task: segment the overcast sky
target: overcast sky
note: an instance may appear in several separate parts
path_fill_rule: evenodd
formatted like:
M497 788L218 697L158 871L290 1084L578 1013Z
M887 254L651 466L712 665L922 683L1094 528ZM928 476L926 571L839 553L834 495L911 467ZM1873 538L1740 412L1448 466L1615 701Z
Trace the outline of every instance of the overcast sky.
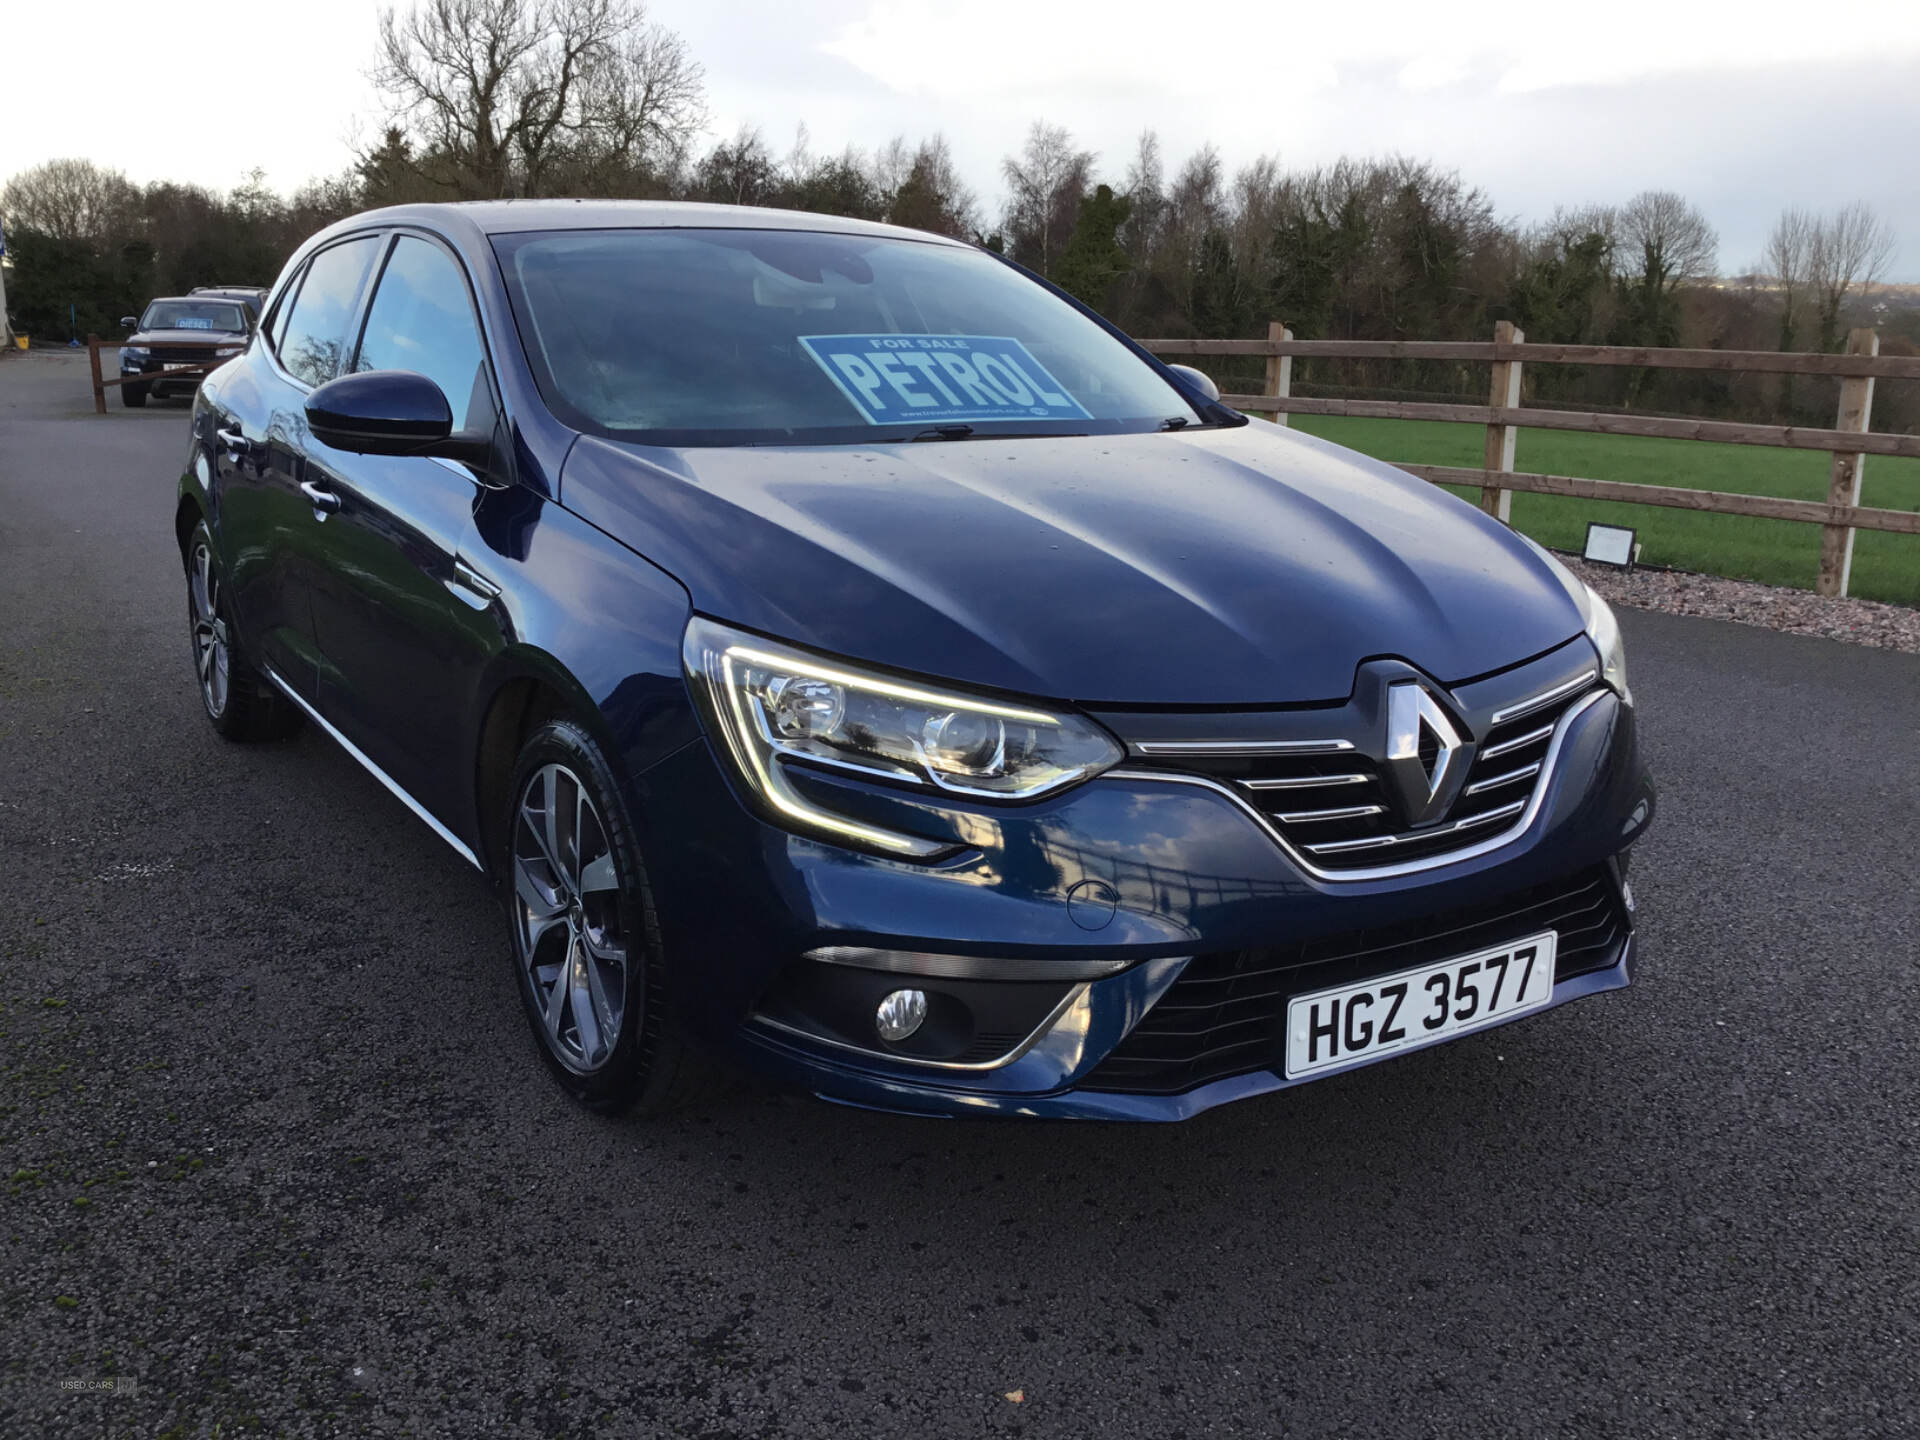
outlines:
M998 164L1037 116L1068 127L1117 179L1141 127L1157 127L1171 168L1191 149L1212 140L1231 169L1265 151L1298 168L1350 154L1405 152L1457 169L1511 219L1541 219L1557 205L1620 200L1645 187L1673 188L1695 200L1720 231L1722 270L1736 273L1756 261L1772 218L1787 203L1822 209L1865 198L1893 222L1901 243L1890 278L1920 282L1920 0L1712 3L1695 0L1614 0L1596 7L1489 0L1468 6L1398 3L1185 5L1096 0L653 0L652 15L681 33L707 71L714 137L757 124L780 154L804 120L817 152L943 131L989 211L1000 203ZM282 190L347 165L353 139L375 131L379 103L366 81L380 0L167 0L163 3L11 1L0 24L0 177L55 155L85 155L144 181L168 177L228 188L256 165Z

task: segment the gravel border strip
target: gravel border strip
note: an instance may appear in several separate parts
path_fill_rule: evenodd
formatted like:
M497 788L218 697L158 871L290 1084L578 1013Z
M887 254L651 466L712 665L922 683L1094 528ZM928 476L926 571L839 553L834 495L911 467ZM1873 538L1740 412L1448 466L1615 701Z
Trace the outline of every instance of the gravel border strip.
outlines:
M1857 598L1826 598L1801 590L1681 571L1637 568L1625 571L1563 554L1559 557L1611 603L1642 609L1733 621L1795 634L1815 636L1877 648L1920 654L1920 609Z

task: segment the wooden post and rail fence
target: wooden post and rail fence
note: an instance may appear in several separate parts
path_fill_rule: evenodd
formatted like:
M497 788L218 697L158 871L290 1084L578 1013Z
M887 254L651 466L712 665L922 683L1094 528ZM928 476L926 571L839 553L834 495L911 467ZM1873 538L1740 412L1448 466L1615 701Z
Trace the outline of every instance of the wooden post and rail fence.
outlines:
M1503 320L1491 342L1297 341L1281 321L1270 323L1266 340L1150 339L1139 343L1161 356L1237 356L1266 358L1264 393L1223 395L1224 402L1243 411L1268 414L1282 425L1293 414L1468 422L1487 427L1483 468L1404 464L1397 467L1428 481L1481 487L1481 509L1507 522L1514 490L1819 524L1823 528L1817 594L1846 595L1857 529L1920 535L1920 513L1861 506L1863 461L1868 454L1920 458L1920 436L1871 432L1870 418L1875 379L1920 380L1920 356L1879 356L1875 331L1853 330L1845 354L1681 349L1528 343L1521 332ZM1830 429L1523 407L1521 403L1522 370L1526 363L1705 370L1841 377L1842 383L1836 424ZM1679 439L1824 451L1832 455L1828 496L1825 502L1515 471L1515 442L1520 428ZM1299 397L1290 394L1295 357L1488 363L1492 376L1487 405Z
M1823 531L1816 593L1842 597L1848 590L1856 531L1864 529L1920 536L1920 513L1861 506L1864 457L1882 455L1920 459L1920 436L1872 432L1870 422L1875 379L1920 380L1920 356L1879 357L1875 331L1854 329L1845 354L1714 350L1528 343L1511 322L1498 322L1492 342L1299 341L1277 320L1265 340L1149 339L1139 343L1159 355L1263 357L1267 363L1263 393L1222 395L1225 403L1244 411L1269 414L1282 425L1291 414L1465 422L1486 426L1484 466L1476 468L1401 463L1398 467L1429 482L1481 487L1481 508L1506 523L1514 490L1819 524ZM1828 429L1525 407L1520 401L1523 366L1529 363L1832 376L1842 380L1836 425ZM1517 437L1520 428L1679 439L1824 451L1832 455L1828 496L1825 502L1515 471ZM1488 405L1299 397L1291 393L1295 357L1480 362L1491 368ZM106 387L162 379L160 371L131 377L103 376L100 351L120 346L90 335L87 341L96 411L106 413ZM200 380L230 356L164 371L166 383ZM206 349L192 342L155 342L144 348L159 352Z

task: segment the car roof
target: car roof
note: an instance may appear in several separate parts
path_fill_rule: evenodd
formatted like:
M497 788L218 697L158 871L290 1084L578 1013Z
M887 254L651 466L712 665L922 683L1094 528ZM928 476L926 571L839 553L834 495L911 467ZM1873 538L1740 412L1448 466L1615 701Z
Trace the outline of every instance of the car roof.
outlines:
M156 296L151 298L147 304L179 302L180 303L207 303L211 301L223 301L227 303L238 304L239 302L231 297L214 293L190 293L186 295L172 296Z
M329 228L331 233L373 225L416 223L435 228L463 227L487 236L531 231L637 228L705 228L791 230L890 237L960 246L962 242L910 228L813 212L733 205L669 201L571 199L506 200L405 205L364 212Z

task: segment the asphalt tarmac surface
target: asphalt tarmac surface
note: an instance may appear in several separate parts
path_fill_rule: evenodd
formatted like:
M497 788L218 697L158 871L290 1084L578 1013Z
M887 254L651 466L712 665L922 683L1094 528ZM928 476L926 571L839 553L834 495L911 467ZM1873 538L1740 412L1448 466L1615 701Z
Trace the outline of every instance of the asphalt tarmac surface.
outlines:
M187 424L180 405L91 415L82 357L0 358L0 1436L70 1435L1253 1436L1905 1436L1920 1430L1920 659L1703 620L1622 613L1663 815L1635 860L1644 952L1635 989L1168 1128L915 1121L750 1088L668 1122L603 1121L575 1110L544 1075L520 1016L501 913L468 867L322 736L237 748L209 731L189 673L181 570L169 528Z

